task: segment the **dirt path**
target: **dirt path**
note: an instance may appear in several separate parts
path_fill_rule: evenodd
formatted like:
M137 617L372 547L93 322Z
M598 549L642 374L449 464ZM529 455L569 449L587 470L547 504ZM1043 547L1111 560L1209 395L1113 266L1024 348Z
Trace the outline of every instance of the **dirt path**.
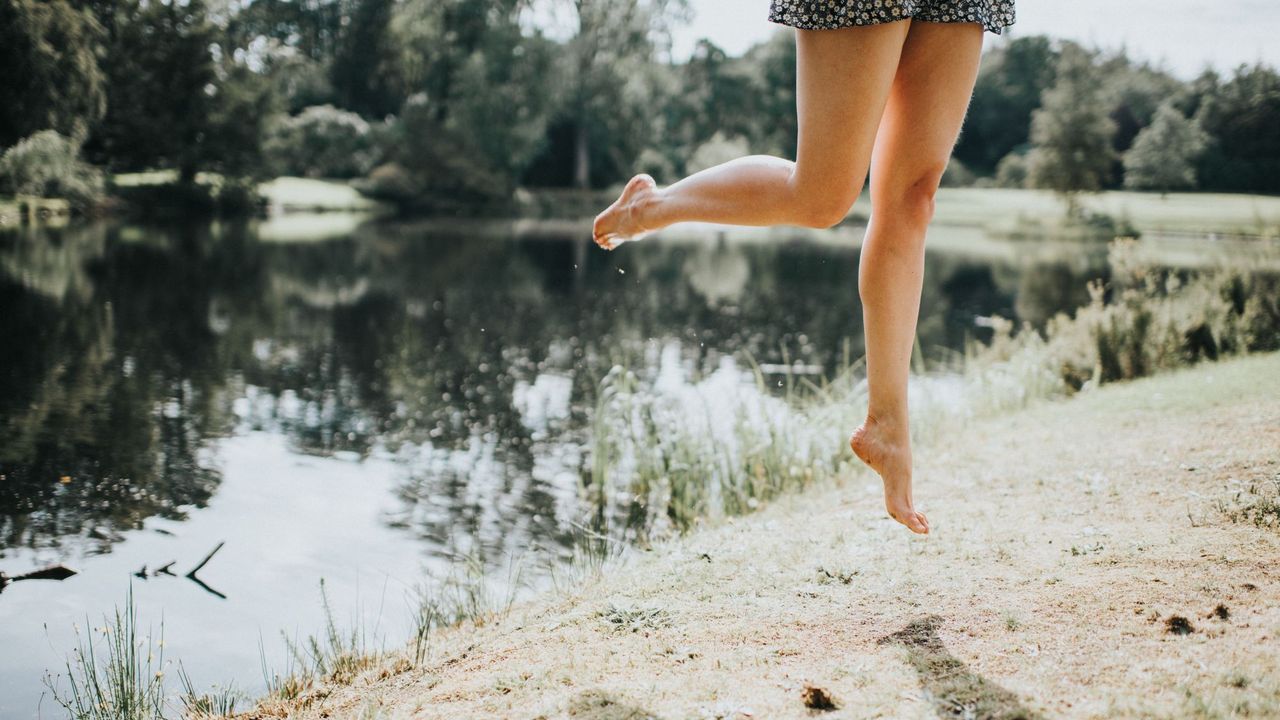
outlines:
M1280 355L1230 362L1119 386L969 426L919 459L918 498L934 524L932 537L918 540L883 516L879 489L869 476L783 500L753 517L691 535L563 596L520 607L496 624L454 631L437 643L429 667L320 692L298 717L429 718L829 718L1276 717L1280 716L1280 530L1229 517L1248 505L1229 488L1273 489L1280 480ZM817 714L801 702L806 681L832 694L840 709Z

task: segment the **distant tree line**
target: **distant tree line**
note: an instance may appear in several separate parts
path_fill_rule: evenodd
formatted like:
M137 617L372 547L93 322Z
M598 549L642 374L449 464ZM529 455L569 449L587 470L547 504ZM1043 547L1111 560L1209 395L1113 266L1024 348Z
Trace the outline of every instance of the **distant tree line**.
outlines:
M186 184L202 171L245 182L280 174L360 179L362 189L423 210L509 199L518 187L604 188L642 169L665 181L745 152L793 156L796 141L794 40L782 30L737 58L702 40L686 62L670 61L670 29L686 16L685 0L552 0L553 31L537 24L526 0L0 0L0 192L90 197L103 185L100 174L170 168ZM988 50L948 183L1043 187L1067 193L1112 188L1280 193L1280 74L1266 66L1239 67L1228 78L1209 71L1189 83L1125 56L1036 36L1015 38Z

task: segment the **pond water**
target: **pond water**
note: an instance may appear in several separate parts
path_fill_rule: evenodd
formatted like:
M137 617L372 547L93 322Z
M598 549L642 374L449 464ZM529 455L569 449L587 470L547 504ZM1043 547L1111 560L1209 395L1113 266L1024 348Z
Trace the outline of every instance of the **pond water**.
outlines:
M863 351L856 289L858 228L841 229L818 243L801 234L723 235L712 231L603 253L578 235L508 224L364 223L319 240L272 242L255 225L186 225L169 228L100 225L0 233L0 569L12 575L60 562L80 571L66 581L17 581L0 592L0 719L62 715L43 686L46 671L58 672L75 645L74 628L94 627L133 590L142 626L163 626L166 659L180 660L198 685L233 683L252 695L263 688L262 657L275 671L288 668L283 638L323 628L319 583L322 577L337 620L395 647L408 638L410 592L468 557L483 563L502 589L519 557L526 586L569 553L585 508L580 499L588 462L587 427L598 383L615 363L694 380L723 367L792 365L802 372L830 374ZM990 253L960 252L975 231L942 229L938 249L929 253L919 338L925 359L943 361L985 332L974 319L994 313L1036 322L1086 301L1085 280L1105 272L1105 247L1046 254L1031 243L984 242ZM222 543L194 581L183 576Z

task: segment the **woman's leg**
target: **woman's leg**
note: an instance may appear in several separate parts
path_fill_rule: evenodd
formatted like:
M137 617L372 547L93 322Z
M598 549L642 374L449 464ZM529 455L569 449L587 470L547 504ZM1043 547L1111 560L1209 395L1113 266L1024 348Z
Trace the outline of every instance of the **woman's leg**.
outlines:
M609 250L622 242L678 222L697 221L760 226L788 224L828 228L842 220L861 191L870 161L873 142L893 80L909 25L908 21L833 30L797 30L797 72L798 154L796 162L768 156L747 156L702 171L659 190L647 175L633 177L618 200L596 218L594 229L596 242Z
M960 130L977 75L983 37L980 25L912 22L873 151L871 171L872 215L861 253L859 286L863 307L869 392L868 418L850 439L853 450L883 477L888 514L917 533L928 533L928 519L914 509L911 485L912 470L907 400L908 374L922 290L925 232L934 210L934 196Z

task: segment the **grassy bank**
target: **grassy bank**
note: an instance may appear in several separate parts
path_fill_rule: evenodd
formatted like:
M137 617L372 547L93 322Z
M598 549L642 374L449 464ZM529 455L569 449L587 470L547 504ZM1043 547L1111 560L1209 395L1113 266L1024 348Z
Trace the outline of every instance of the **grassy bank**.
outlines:
M1213 528L1220 558L1270 550L1280 518L1279 422L1280 342L1280 276L1222 271L1200 276L1148 267L1125 241L1112 246L1108 286L1094 285L1092 303L1051 321L1045 334L994 320L996 339L941 374L913 379L913 431L921 461L919 498L938 526L933 538L920 542L882 518L879 483L852 459L843 442L866 408L858 363L830 382L784 376L747 382L739 372L715 373L696 383L666 382L617 368L604 379L589 434L590 479L585 495L600 526L584 532L577 562L558 593L509 613L510 597L492 597L477 566L469 576L432 584L417 608L418 631L408 650L385 653L332 625L295 647L295 666L268 670L270 693L249 717L321 712L377 717L371 697L391 703L390 717L421 711L443 717L508 716L523 705L502 706L510 694L555 716L617 717L629 702L661 716L716 715L718 694L751 687L739 700L787 712L797 686L750 676L793 651L776 618L793 616L792 602L828 615L795 615L803 652L818 653L824 641L867 667L888 663L881 647L928 651L907 663L941 664L966 678L966 689L947 689L922 670L915 699L945 696L962 711L986 717L995 696L1011 716L1071 710L1042 700L1064 690L1043 677L1013 678L1023 689L989 691L1008 674L1006 645L966 646L962 637L998 617L1009 633L1035 624L1036 633L1005 638L1035 650L1055 647L1055 663L1140 662L1113 646L1070 647L1094 618L1075 615L1091 590L1128 582L1136 599L1149 579L1097 571L1095 565L1124 565L1132 574L1154 557L1177 579L1176 589L1148 588L1157 614L1146 619L1179 631L1205 622L1170 605L1202 586L1185 584L1241 568L1236 561L1201 564L1185 537L1190 529ZM849 668L781 663L785 677L812 679L850 703ZM1264 681L1269 670L1248 660L1240 677L1265 694L1232 694L1225 702L1280 710ZM1188 714L1188 706L1122 706L1118 695L1082 716ZM635 646L625 666L612 665L612 638L603 628L662 640ZM1043 607L1059 584L1076 579L1077 605ZM851 687L856 698L874 679L897 694L914 692L907 680L875 676ZM620 537L655 554L632 553L632 566L611 565ZM1228 617L1254 596L1217 587ZM1001 593L1023 594L1000 608L982 595L984 577ZM843 640L832 613L844 613L862 632ZM1107 615L1100 626L1128 638L1135 629ZM645 692L653 676L668 684L656 705ZM643 652L676 657L671 667L644 662ZM1136 385L1112 385L1156 373L1178 373ZM755 626L774 632L764 647L752 635ZM906 585L904 563L925 568ZM1226 365L1212 361L1251 353L1255 358ZM979 661L995 663L996 672L966 670ZM1212 454L1224 442L1229 462ZM1227 626L1208 623L1205 638ZM1202 455L1186 454L1206 437ZM538 655L544 646L570 655ZM1169 473L1173 460L1192 469ZM1218 695L1200 698L1211 709Z
M21 207L14 197L8 196L0 196L0 227L4 227L19 224L22 218Z
M1098 224L1080 227L1067 222L1065 202L1049 191L988 188L943 188L938 192L935 226L980 230L979 242L989 233L1001 237L1055 237L1066 240L1128 232L1200 239L1201 235L1274 239L1280 237L1280 197L1241 194L1105 192L1081 196L1081 206ZM259 184L256 191L270 213L388 213L392 207L360 194L348 181L282 177ZM527 221L543 220L544 227L555 227L555 234L589 234L591 217L615 198L615 191L519 190L510 210ZM175 186L177 174L169 170L114 175L110 183L127 202L140 203L195 201L156 190ZM734 229L734 237L789 238L808 234L817 239L832 239L840 234L790 228ZM850 211L848 223L863 223L871 212L869 197L865 192ZM19 221L16 203L10 198L0 197L0 225ZM196 184L218 197L223 179L213 173L199 173ZM705 233L703 226L692 223L663 232L663 237L672 238ZM251 208L252 203L236 197L237 207ZM289 237L301 236L290 228Z
M1081 206L1086 212L1099 213L1129 224L1140 232L1160 233L1231 234L1271 237L1280 237L1280 197L1236 194L1190 193L1143 193L1124 191L1109 191L1081 196ZM945 224L975 225L994 230L1014 230L1019 227L1052 227L1061 223L1066 214L1066 205L1060 197L1048 191L986 188L948 188L939 191L937 199L937 222ZM864 196L855 207L854 212L870 212L869 204Z
M271 211L298 212L369 212L387 210L383 204L363 196L347 182L293 177L280 177L261 184L257 190L266 198Z
M969 423L937 438L919 458L917 497L935 525L932 536L918 540L884 517L878 483L865 472L783 497L759 514L699 531L631 558L571 590L436 635L423 665L387 658L348 683L319 686L288 702L266 702L248 717L579 717L583 718L808 717L805 701L828 695L840 709L831 717L1273 717L1280 709L1280 537L1277 532L1276 486L1280 481L1280 356L1268 355L1197 367Z
M744 387L736 373L716 373L695 384L672 384L617 368L604 379L591 429L591 475L587 490L605 524L639 541L752 511L775 498L814 483L843 477L861 467L844 445L849 432L865 417L867 394L861 364L846 362L847 370L831 381L756 373L755 385ZM1089 284L1090 304L1050 319L1042 332L997 318L988 320L995 333L990 345L973 345L967 357L942 362L935 373L913 378L911 392L913 439L924 444L966 423L1018 409L1039 400L1066 396L1110 382L1133 379L1223 357L1280 350L1280 276L1229 271L1193 275L1148 266L1128 240L1110 246L1110 282Z
M1004 328L949 381L922 385L913 400L920 465L919 500L941 524L927 541L911 537L884 518L879 483L840 449L866 402L856 373L779 398L716 382L664 390L619 369L605 380L593 430L591 495L614 527L655 550L507 615L472 606L459 629L436 630L412 652L381 657L352 682L328 683L313 674L303 689L266 699L249 717L486 717L799 717L807 711L800 700L805 681L816 683L852 716L968 715L977 717L1266 715L1280 710L1277 655L1252 651L1261 638L1280 630L1279 578L1266 570L1280 552L1275 533L1280 526L1280 355L1209 365L1206 359L1275 348L1276 294L1265 287L1239 288L1230 273L1191 280L1147 270L1120 244L1113 250L1112 287L1074 315L1054 320L1047 336ZM1159 372L1172 373L1133 384L1108 384ZM1079 683L1102 689L1081 700Z

